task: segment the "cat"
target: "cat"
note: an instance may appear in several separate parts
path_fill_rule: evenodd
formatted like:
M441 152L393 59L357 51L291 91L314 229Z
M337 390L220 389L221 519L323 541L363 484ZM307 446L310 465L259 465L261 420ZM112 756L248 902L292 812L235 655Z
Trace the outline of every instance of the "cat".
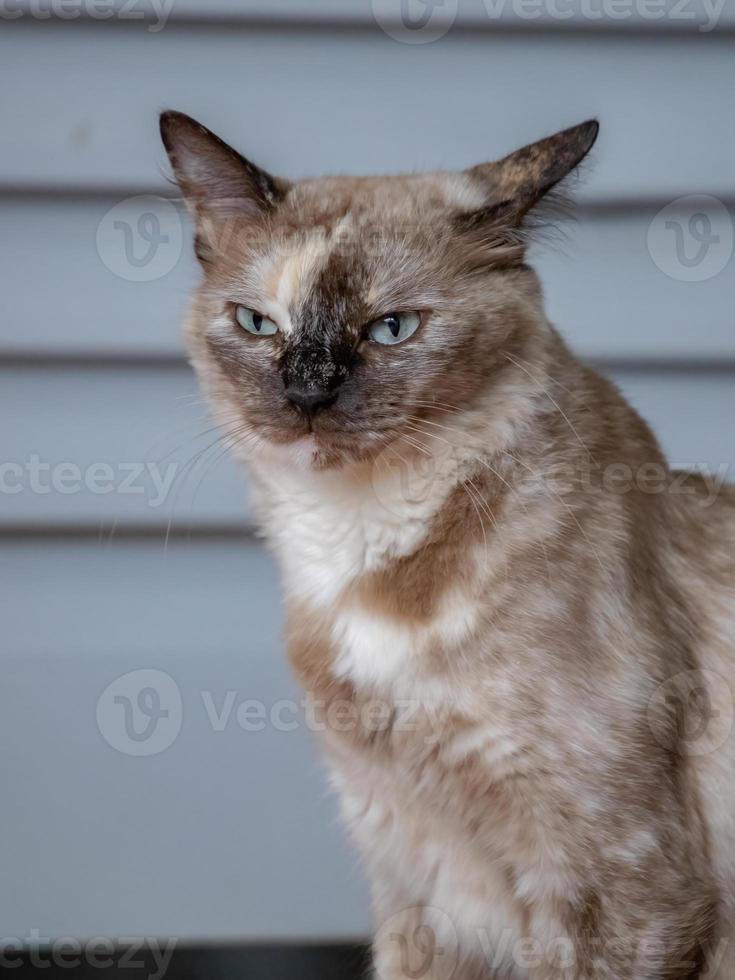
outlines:
M169 110L160 117L163 143L196 226L195 246L203 272L185 327L191 358L235 454L249 466L260 525L281 566L289 657L326 729L321 737L346 821L359 847L371 883L375 914L374 971L379 980L480 980L486 978L657 980L703 976L735 979L735 738L732 733L735 679L735 490L724 486L713 501L700 476L670 473L653 434L612 384L578 361L545 317L539 280L524 259L539 208L586 156L598 135L597 121L586 122L464 172L375 177L330 177L289 182L261 170L190 117Z

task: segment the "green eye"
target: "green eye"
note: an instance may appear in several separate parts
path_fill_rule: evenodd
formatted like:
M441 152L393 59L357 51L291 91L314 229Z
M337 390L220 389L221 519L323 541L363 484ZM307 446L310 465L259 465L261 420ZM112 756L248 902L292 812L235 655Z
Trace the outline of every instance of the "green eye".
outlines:
M391 313L371 323L368 328L368 334L374 342L385 345L393 345L401 343L415 333L421 322L420 314L413 312L406 313Z
M277 324L272 320L248 308L238 305L236 308L235 315L237 322L244 330L251 334L258 336L271 336L277 333L279 329Z

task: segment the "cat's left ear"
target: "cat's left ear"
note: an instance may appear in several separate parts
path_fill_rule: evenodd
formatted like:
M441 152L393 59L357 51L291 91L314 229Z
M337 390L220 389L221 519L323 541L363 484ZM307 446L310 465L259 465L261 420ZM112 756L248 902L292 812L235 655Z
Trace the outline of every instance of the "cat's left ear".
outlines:
M556 185L571 173L589 153L597 138L600 124L595 120L588 121L526 146L496 162L478 165L465 172L475 184L485 189L487 196L486 204L471 216L474 222L490 221L511 228L519 228L528 212Z

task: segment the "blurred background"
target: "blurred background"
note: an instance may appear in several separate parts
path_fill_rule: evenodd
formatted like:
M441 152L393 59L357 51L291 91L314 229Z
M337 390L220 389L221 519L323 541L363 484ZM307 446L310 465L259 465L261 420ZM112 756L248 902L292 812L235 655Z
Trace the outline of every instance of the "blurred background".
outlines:
M134 936L146 947L171 936L179 949L226 944L339 944L360 941L369 931L367 892L356 862L343 836L318 758L317 741L283 657L277 576L252 529L245 484L212 432L179 339L179 323L196 273L186 215L165 175L156 117L163 107L189 112L264 167L287 176L465 167L595 115L603 126L594 156L576 190L577 219L531 254L543 278L550 316L581 355L615 379L656 429L672 462L735 479L735 261L732 254L735 193L735 0L109 0L4 0L0 5L0 228L0 589L1 657L0 946L28 952L68 936L121 946ZM250 975L277 977L272 960L248 960ZM246 969L246 959L217 960L229 978ZM200 976L188 959L184 975Z

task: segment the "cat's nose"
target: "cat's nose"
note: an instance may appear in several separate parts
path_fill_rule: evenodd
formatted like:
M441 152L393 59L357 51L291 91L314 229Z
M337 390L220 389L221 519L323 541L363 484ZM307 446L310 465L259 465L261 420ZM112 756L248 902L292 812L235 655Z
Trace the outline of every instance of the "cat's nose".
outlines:
M339 395L338 387L307 386L296 384L291 384L286 387L285 392L287 399L294 405L308 415L313 415L322 410L329 407L335 403Z

